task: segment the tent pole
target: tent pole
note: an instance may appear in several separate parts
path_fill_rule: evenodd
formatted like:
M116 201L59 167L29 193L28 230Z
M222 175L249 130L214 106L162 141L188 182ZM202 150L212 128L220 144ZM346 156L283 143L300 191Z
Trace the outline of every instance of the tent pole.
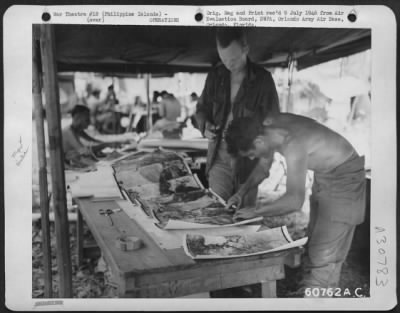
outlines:
M291 113L293 113L293 105L291 97L292 87L293 79L293 75L295 64L295 60L293 54L294 53L290 53L288 57L288 92L286 108L286 112Z
M47 171L45 143L44 124L43 112L41 79L40 48L39 35L40 37L40 30L37 25L33 25L33 35L32 54L33 58L32 69L32 85L33 101L35 112L35 121L37 137L39 168L40 201L42 237L44 276L44 294L45 298L52 298L52 276L51 253L50 235L48 191Z
M147 105L147 130L149 133L152 128L152 105L150 97L150 78L151 74L147 73L146 76L146 87Z
M46 99L46 114L48 126L48 131L50 155L50 162L52 182L53 199L53 203L55 218L55 223L57 250L57 262L59 275L60 279L59 284L59 297L64 298L68 298L72 297L72 288L71 265L69 231L66 200L66 195L64 165L61 128L59 96L55 51L54 26L49 24L40 24L40 42L42 59L42 65L44 77L44 87Z
M291 98L291 81L288 85L288 94L287 99L286 112L289 113L293 113L292 110L293 112L293 107L291 101L292 101Z

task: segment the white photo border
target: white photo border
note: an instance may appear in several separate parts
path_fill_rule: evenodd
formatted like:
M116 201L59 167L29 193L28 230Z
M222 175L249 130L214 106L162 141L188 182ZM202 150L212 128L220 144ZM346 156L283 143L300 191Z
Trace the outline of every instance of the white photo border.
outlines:
M59 6L31 6L17 5L9 8L3 16L4 88L4 134L5 254L6 306L13 310L167 310L189 311L195 309L210 310L265 310L266 308L276 310L384 310L393 308L397 302L396 295L396 177L397 170L396 145L396 21L394 13L387 7L382 5L337 6L291 5L289 9L298 9L323 8L327 10L341 9L347 14L353 11L357 13L357 21L353 23L349 22L323 24L319 23L306 24L299 22L289 22L277 25L266 22L256 26L285 27L350 28L371 28L372 82L371 92L374 105L371 111L372 126L371 139L371 166L372 170L371 197L371 261L370 298L330 299L253 299L161 299L54 299L53 305L41 306L37 303L45 299L32 299L32 280L27 279L32 273L31 207L32 173L32 155L30 147L32 138L32 24L42 24L42 13L73 11L79 12L100 11L104 9L112 11L158 11L179 17L179 23L168 23L168 26L207 26L195 21L194 14L209 9L223 11L227 6L120 6L105 5ZM103 24L138 25L147 25L146 18L108 18ZM86 17L52 17L51 24L88 24ZM28 149L23 163L17 165L12 155L19 145L21 140ZM239 8L250 9L257 6L235 5L229 9ZM283 5L268 5L269 10L272 7L283 9ZM383 268L387 268L387 275L382 272ZM151 25L163 25L159 23Z

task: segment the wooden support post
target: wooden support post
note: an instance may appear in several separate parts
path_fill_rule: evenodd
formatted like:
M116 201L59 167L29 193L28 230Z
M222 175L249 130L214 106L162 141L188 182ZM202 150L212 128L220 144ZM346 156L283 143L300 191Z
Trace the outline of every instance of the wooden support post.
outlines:
M71 259L70 254L69 227L67 213L64 162L61 128L59 95L55 54L55 49L54 26L49 24L40 24L40 38L41 56L44 79L44 87L46 99L46 114L48 126L48 131L50 154L50 161L52 182L53 202L55 217L56 240L57 246L57 258L58 270L60 279L59 284L59 298L68 298L72 297Z
M274 281L267 281L261 282L261 297L264 298L276 298L276 281L272 280Z
M83 218L78 208L77 218L76 231L76 236L77 246L76 244L77 252L77 262L78 266L81 266L83 262L83 253L84 245L83 226Z
M147 131L149 132L152 128L152 102L150 98L150 78L151 74L147 73L149 74L146 74L146 87L147 105Z
M289 113L293 113L293 100L291 96L293 80L293 75L294 69L296 66L296 61L293 54L291 52L288 57L288 93L286 106L286 110L285 112Z
M41 73L40 50L40 30L37 25L33 25L33 31L32 54L33 58L32 67L32 85L33 101L35 113L35 124L36 128L38 152L39 170L40 200L42 237L43 258L44 274L44 294L45 298L52 298L52 274L50 234L49 213L48 180L47 182L47 168L45 142L43 110L42 96L41 91Z
M352 125L353 120L356 110L356 108L355 97L352 97L350 101L350 110L349 114L347 118L347 127Z
M288 93L285 106L285 111L283 112L288 113L292 113L293 106L292 105L291 100L292 102L291 97L291 83L288 87Z

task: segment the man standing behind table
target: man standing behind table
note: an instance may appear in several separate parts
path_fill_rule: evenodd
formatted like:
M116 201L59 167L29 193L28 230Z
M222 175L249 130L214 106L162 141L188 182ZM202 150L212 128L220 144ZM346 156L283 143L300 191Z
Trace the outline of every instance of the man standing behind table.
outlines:
M245 158L232 159L227 152L227 147L224 137L228 123L235 118L256 116L263 118L271 114L279 112L279 100L273 78L269 72L251 62L248 56L249 49L245 35L242 29L236 28L218 28L216 34L216 41L218 53L222 62L212 69L207 77L204 89L197 105L196 118L199 129L205 137L209 139L207 158L206 174L208 178L210 188L225 200L230 198L240 184L244 183L250 172L258 164L258 159L252 160ZM244 202L249 205L255 204L257 193L257 186L248 192Z
M364 158L359 156L353 147L344 137L309 118L292 114L279 114L261 121L256 118L245 118L234 120L230 125L227 132L228 151L232 154L250 158L270 159L274 152L278 152L285 157L287 165L287 181L285 194L277 200L257 208L240 207L235 214L237 219L246 219L258 216L266 217L286 214L301 210L305 195L305 182L307 169L314 170L314 180L310 202L310 218L308 228L308 254L305 266L306 273L299 291L306 296L332 296L332 292L338 287L341 269L349 251L356 225L363 223L365 212L365 181ZM267 166L264 171L253 172L247 182L241 188L235 196L228 200L228 205L236 202L252 185L256 186L263 180L268 169L269 162L266 162Z

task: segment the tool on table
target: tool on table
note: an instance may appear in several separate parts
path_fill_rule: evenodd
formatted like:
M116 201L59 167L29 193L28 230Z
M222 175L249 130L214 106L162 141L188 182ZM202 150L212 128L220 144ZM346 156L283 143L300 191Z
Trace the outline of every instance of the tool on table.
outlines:
M102 215L109 217L110 221L110 225L113 226L114 224L111 216L113 213L121 211L121 208L116 208L118 209L105 209L107 210L101 209L100 208L99 213Z
M141 239L137 237L133 236L127 236L125 230L120 230L117 226L117 231L121 234L116 240L116 245L120 250L125 251L135 250L139 249L142 245L143 243ZM110 225L114 227L114 221L113 223L112 214L116 212L122 211L121 207L116 209L100 209L99 212L102 215L107 216L110 220Z

